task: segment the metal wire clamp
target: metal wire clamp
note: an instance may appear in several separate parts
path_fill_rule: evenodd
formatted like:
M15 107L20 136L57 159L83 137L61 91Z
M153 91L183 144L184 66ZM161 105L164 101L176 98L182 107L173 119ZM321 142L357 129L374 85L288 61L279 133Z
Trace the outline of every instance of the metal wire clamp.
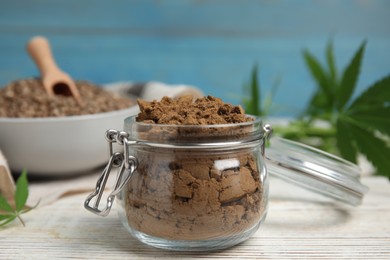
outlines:
M106 133L106 139L108 143L109 160L97 182L95 189L86 199L84 203L84 207L95 214L101 216L107 216L111 209L116 196L123 188L131 177L133 173L138 167L138 162L136 158L129 154L129 145L136 143L128 140L128 134L125 132L114 130L108 130ZM110 174L113 168L119 168L115 184L113 189L106 199L106 203L105 208L99 209L99 205L101 200ZM123 146L123 152L114 152L113 144L116 143Z

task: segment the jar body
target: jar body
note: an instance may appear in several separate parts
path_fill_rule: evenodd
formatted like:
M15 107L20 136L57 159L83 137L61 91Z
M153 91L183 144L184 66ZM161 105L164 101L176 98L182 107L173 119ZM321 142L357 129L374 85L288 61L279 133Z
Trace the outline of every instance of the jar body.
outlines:
M120 208L120 218L130 233L144 243L161 248L176 250L211 250L225 248L239 243L249 238L258 228L266 216L268 199L268 181L266 168L262 158L260 141L250 143L222 149L218 148L190 148L154 147L143 145L133 145L129 147L129 153L138 159L138 167L118 197Z

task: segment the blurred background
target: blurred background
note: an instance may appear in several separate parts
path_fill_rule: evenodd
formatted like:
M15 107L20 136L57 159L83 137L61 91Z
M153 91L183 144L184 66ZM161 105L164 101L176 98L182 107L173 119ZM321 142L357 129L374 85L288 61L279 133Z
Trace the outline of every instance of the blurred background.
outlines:
M273 101L275 105L273 116L295 116L302 110L316 87L304 63L302 51L308 49L325 64L325 49L329 39L333 41L337 66L340 71L347 65L364 39L367 43L356 95L390 72L390 0L294 0L248 0L244 1L228 0L144 0L135 1L117 0L113 1L95 0L0 0L0 87L11 81L39 75L37 69L25 51L25 45L32 36L43 35L49 39L56 60L60 67L76 79L84 79L100 84L122 81L143 82L154 80L172 84L185 84L198 87L206 94L220 97L225 100L236 104L241 103L244 95L243 85L249 81L253 65L258 64L261 89L264 94L270 91L273 85L278 85Z

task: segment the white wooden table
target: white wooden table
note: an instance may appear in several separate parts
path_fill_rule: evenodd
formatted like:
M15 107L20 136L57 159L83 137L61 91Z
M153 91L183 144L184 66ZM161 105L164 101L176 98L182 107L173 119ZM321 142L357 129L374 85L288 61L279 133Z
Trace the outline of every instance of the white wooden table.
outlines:
M390 184L387 179L379 177L363 177L362 182L371 188L361 206L355 208L334 203L328 199L275 179L271 179L271 187L269 213L265 222L256 234L246 242L226 250L196 253L166 251L149 247L138 242L127 233L117 218L115 206L109 217L103 218L94 215L84 209L83 204L86 193L69 196L58 200L50 205L43 205L25 215L26 228L15 222L0 230L0 259L60 259L64 258L83 259L191 259L195 258L210 259L390 259Z

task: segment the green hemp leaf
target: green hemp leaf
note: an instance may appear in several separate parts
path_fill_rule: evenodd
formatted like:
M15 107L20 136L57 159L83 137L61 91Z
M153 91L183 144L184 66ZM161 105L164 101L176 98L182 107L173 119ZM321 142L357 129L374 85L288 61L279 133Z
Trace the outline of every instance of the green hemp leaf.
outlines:
M360 46L349 65L344 70L340 77L338 77L333 50L333 45L331 41L328 44L326 52L327 64L327 68L322 66L316 57L315 57L307 50L304 51L303 55L309 71L316 82L318 87L312 97L307 108L304 112L303 117L308 117L312 119L334 120L338 112L342 111L350 99L354 91L359 74L366 43L365 40Z
M363 154L376 166L378 174L390 177L389 171L390 167L390 161L388 157L390 152L390 75L375 83L367 89L364 93L354 100L350 106L338 116L337 123L337 144L341 154L345 158L356 163L356 156L358 152Z
M390 162L389 158L390 150L390 74L367 87L366 91L356 98L352 98L359 76L367 41L363 41L344 70L338 72L335 60L332 41L328 42L325 54L326 62L323 66L318 59L306 49L303 53L303 57L308 69L316 84L316 88L307 106L301 115L286 126L274 126L274 133L283 137L305 143L334 154L339 155L356 164L358 155L363 154L376 168L376 174L386 176L390 179ZM251 109L260 105L260 101L253 98L245 105L253 113L264 116L261 110ZM252 75L252 95L259 95L260 91L255 69ZM318 122L325 123L326 127L319 126Z
M244 91L247 95L243 99L243 104L245 108L247 114L255 115L265 117L270 114L271 110L274 110L273 104L273 99L281 80L280 76L277 78L271 87L270 91L264 94L260 90L260 83L258 79L258 67L256 63L252 70L249 83L244 85Z
M261 96L260 90L257 73L258 73L258 69L256 64L253 68L251 75L251 80L249 84L245 86L246 90L250 93L249 97L251 98L249 99L244 99L243 102L246 108L246 112L250 114L257 115L262 115L265 113L262 110L260 102L261 102L261 99L260 94Z
M0 195L0 227L5 225L11 222L17 218L25 227L25 223L21 217L21 215L27 212L36 207L36 206L30 208L25 206L28 196L28 189L27 172L24 170L18 179L16 183L16 189L14 195L14 206L11 206L10 202L8 202L6 198Z
M350 62L338 78L334 59L332 42L329 42L326 53L327 63L328 67L322 67L316 58L307 51L304 52L304 57L309 70L317 83L318 87L303 117L307 117L307 124L317 119L328 121L330 126L335 130L335 142L332 134L326 137L330 146L337 147L338 153L344 158L355 163L357 162L357 156L359 153L365 155L370 162L376 167L377 174L389 177L390 160L387 159L390 152L390 76L385 77L367 88L360 96L353 100L352 97L359 76L362 60L366 44L364 40Z

